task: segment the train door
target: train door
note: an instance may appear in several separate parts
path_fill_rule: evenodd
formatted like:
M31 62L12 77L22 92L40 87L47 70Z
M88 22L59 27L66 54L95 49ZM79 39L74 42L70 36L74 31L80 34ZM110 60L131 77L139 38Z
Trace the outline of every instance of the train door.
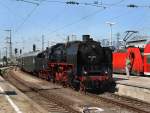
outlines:
M147 44L144 50L144 74L150 76L150 44Z
M140 50L140 48L134 47L130 47L130 49L129 47L127 51L129 52L127 54L131 61L131 69L130 70L131 74L136 75L142 75L143 73L143 60Z

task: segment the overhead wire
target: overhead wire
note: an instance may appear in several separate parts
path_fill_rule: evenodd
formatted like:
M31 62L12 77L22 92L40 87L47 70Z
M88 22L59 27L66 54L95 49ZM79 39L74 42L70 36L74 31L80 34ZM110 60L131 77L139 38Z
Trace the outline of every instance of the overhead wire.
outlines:
M63 9L54 16L50 19L46 25L47 26L49 27L52 23L58 19L58 17L62 15L63 13L62 12L66 9ZM50 29L45 27L41 30L46 29Z
M57 29L51 32L52 33L54 33L58 31L66 28L67 27L74 25L74 24L86 19L87 18L94 15L98 13L100 13L99 10L91 14L85 16L71 23L65 25L60 28ZM59 1L53 0L34 0L32 1L44 2L42 1L46 2L57 3L61 3L66 4L66 2ZM126 0L119 0L121 1L111 4L106 4L104 5L107 5L108 8L108 5L110 6L109 7L115 6L125 1ZM37 7L36 6L34 10L33 8L33 12L32 10L30 14L29 13L26 19L24 20L20 26L24 25L24 24L26 21L32 14ZM98 6L99 4L85 3L80 3L78 4L87 5L94 6ZM102 8L106 9L106 7L105 6ZM99 7L102 7L102 4L100 4L101 6ZM116 18L120 17L119 15L118 17L114 17ZM20 29L20 27L17 28Z
M69 26L73 25L74 23L79 22L89 17L89 16L96 15L94 14L99 13L99 10L89 15L87 15L78 20L68 24L61 27L61 29L66 27ZM38 2L41 1L55 3L61 3L66 4L67 2L58 1L54 0L56 1L52 0L34 0L32 0L37 2L38 1ZM80 4L91 5L90 3L89 3L82 3ZM58 30L57 28L55 31L54 29L54 32ZM56 17L55 15L54 19ZM52 23L51 21L50 23ZM94 6L94 5L93 4L93 6Z
M126 0L121 0L112 4L109 5L114 6L115 6L120 4Z
M64 29L67 27L71 26L77 23L82 21L83 20L87 19L89 17L97 14L105 10L105 9L100 10L102 11L98 10L92 13L81 18L75 21L65 25L49 33L51 34Z
M136 24L135 24L131 27L136 27L134 28L138 30L142 30L146 27L142 26L144 27L141 26L146 22L145 18L146 19L145 17L144 19L142 15L140 19L137 19L141 21L137 21ZM147 17L149 15L147 13L143 16ZM140 26L140 28L138 27L136 26Z
M32 0L35 1L42 2L40 1L44 2L55 3L59 3L66 4L66 2L55 0Z
M39 6L35 6L31 11L28 15L27 13L27 15L23 20L21 24L16 28L15 33L17 33L25 23L31 16L37 8Z
M6 5L0 1L0 5L7 9L7 10L12 13L9 14L13 14L11 15L16 16L20 18L21 19L22 19L24 18L19 15L14 13L15 12L11 10L13 9L11 9Z
M28 18L32 17L31 16L37 8L39 6L37 5L27 16L19 26L18 26L16 31L14 32L18 32L18 31L25 23L28 19ZM99 11L99 10L89 15L85 16L80 19L76 21L63 26L63 27L60 28L63 29L68 26L72 25L77 22L79 22L89 17L90 16L94 15L100 12ZM65 3L66 5L66 2L59 1L49 0L34 0L32 1L45 2L58 3L63 3L64 4ZM97 6L97 5L90 3L80 3L86 5ZM118 2L111 5L112 6L118 4L119 4L125 0L122 0ZM33 2L32 2L24 0L16 0L19 1L23 1L31 3L35 3ZM57 30L54 30L55 33L58 29L55 29ZM106 8L105 6L104 9Z
M66 2L59 1L55 0L34 0L32 1L44 2L42 1L46 2L57 3L63 3L64 4L65 3L66 5ZM102 8L102 4L106 5L110 7L115 6L125 1L126 0L121 0L117 2L112 4L105 4L103 3L99 5L101 5L100 8L101 6ZM84 4L85 5L98 6L99 4L88 3L78 3L83 5ZM27 1L25 0L16 0L19 1ZM30 13L27 17L27 18L30 17ZM27 2L32 3L30 1ZM106 8L105 5L104 8ZM36 8L35 7L35 9L36 9ZM33 10L34 10L34 9L33 8ZM32 12L31 13L32 15ZM24 25L24 22L23 23ZM70 25L70 24L69 23L69 25Z
M21 24L16 28L15 33L17 33L26 22L32 15L40 5L41 3L40 1L39 5L36 5L27 15L23 20Z
M18 1L29 3L37 5L39 5L39 3L26 0L15 0Z
M51 0L32 0L35 1L42 1L50 3L58 3L72 5L85 5L90 6L101 7L106 8L104 7L100 4L91 3L85 2L83 4L83 2L69 1L69 0L65 2L65 1Z
M50 32L50 34L52 34L58 31L65 29L67 27L69 27L81 21L86 19L99 13L103 11L108 8L108 7L104 8L102 10L98 10L90 14L80 18L80 19L77 20L71 23L65 25L59 28L54 30L55 31ZM117 5L125 1L126 0L122 0L120 1L115 3L109 6L110 7L109 8L115 5Z
M51 32L52 33L54 33L58 31L66 28L67 27L74 25L74 24L79 22L85 19L98 13L100 13L99 10L89 15L83 17L71 23L65 25L60 28L57 29ZM121 0L117 2L112 4L107 4L103 3L101 4L100 5L101 8L103 4L104 6L104 10L106 7L107 9L109 5L109 8L113 6L116 6L120 4L126 0ZM55 3L61 3L66 4L66 2L58 1L56 1L52 0L54 1L50 0L32 0L35 1L42 2L40 1ZM78 3L84 5L98 6L99 4L87 3ZM118 18L122 16L122 14L116 17L114 18ZM30 13L29 16L26 18L30 17ZM24 22L23 23L24 25Z

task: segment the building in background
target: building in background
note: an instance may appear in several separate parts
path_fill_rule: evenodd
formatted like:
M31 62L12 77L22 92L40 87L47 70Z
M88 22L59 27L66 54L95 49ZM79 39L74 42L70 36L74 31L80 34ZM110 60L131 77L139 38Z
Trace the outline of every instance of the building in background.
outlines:
M111 42L113 42L112 45L115 49L119 49L131 46L134 47L144 48L147 43L150 42L150 36L146 36L136 35L132 37L125 42L124 43L123 39L115 40L115 39ZM109 39L102 39L101 41L101 45L104 47L109 47Z
M109 45L109 39L102 39L101 41L101 45L104 47L108 47Z
M129 40L127 41L126 46L127 47L132 46L142 48L144 48L147 43L148 41L149 43L150 37L150 36L135 36L133 37Z

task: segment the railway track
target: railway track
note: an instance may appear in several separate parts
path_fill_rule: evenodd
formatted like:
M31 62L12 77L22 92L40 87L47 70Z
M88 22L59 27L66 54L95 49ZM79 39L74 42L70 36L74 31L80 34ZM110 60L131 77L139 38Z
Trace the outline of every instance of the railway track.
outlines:
M106 93L99 95L88 93L87 94L88 96L93 97L96 99L105 101L106 102L111 103L118 106L132 110L138 113L150 113L150 103L145 102L135 99L127 97L121 96L111 93Z
M28 85L22 81L20 80L12 74L8 73L10 74L5 73L7 74L4 76L5 80L9 81L12 84L16 87L22 92L32 99L34 101L40 105L48 111L48 112L53 113L80 113L80 112L73 109L64 104L64 102L57 101L56 98L50 96L45 93L45 92L50 89L39 89L34 86L35 85L30 85L30 84Z
M121 96L115 94L109 93L107 93L105 94L100 96L104 98L108 98L108 97L113 100L113 99L118 101L118 103L121 107L121 105L133 110L141 113L150 113L150 103L145 102L135 99L129 97Z
M57 95L51 95L51 97L48 93L49 89L44 89L36 88L38 87L33 85L25 83L16 77L12 74L12 75L10 78L8 75L6 79L9 81L19 89L30 97L34 99L37 103L39 103L44 106L46 109L50 109L48 110L54 112L59 112L60 109L61 111L61 113L75 113L79 112L73 109L68 107L68 104L72 104L70 103L66 103L65 105L65 101L64 101L59 97L55 96ZM150 104L145 102L140 101L135 99L124 97L110 93L106 93L99 95L88 93L87 92L87 96L91 97L95 101L99 102L104 101L106 103L112 104L114 106L120 106L120 108L125 108L129 110L133 111L133 113L150 113ZM44 100L46 103L48 100L47 106L44 105L46 104L40 103ZM10 79L14 79L15 80L10 80ZM22 88L17 87L19 86ZM20 86L21 84L23 86ZM54 102L57 101L57 103ZM19 83L20 85L18 85ZM34 98L35 96L35 100ZM42 101L40 101L41 99ZM121 111L120 113L122 113ZM13 82L15 83L12 83ZM60 100L62 101L59 101ZM97 104L98 106L98 103ZM57 109L54 109L55 108Z

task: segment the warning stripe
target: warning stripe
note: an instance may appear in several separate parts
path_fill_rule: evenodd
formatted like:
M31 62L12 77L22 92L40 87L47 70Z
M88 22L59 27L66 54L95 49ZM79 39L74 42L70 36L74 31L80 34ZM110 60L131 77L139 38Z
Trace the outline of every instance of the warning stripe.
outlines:
M16 112L17 113L24 113L22 112L21 112L17 105L14 103L10 97L11 96L5 95L5 97L13 108ZM4 92L4 91L2 87L0 87L0 90L3 94Z

